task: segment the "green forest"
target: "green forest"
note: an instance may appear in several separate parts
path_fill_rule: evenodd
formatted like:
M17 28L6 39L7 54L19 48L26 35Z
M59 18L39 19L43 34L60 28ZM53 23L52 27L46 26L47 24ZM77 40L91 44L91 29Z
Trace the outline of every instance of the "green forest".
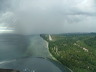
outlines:
M49 42L49 50L52 55L60 62L65 66L66 66L72 70L74 71L72 72L96 72L96 34L90 33L88 34L59 34L51 35L52 39L52 40L51 42L48 38L48 35L42 34L43 35L39 35L45 39L45 40Z

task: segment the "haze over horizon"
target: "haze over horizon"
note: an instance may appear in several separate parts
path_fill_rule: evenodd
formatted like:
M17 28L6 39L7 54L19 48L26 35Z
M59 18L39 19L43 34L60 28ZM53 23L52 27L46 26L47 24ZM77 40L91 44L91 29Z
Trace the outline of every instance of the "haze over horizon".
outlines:
M62 33L85 32L96 32L96 1L94 0L6 0L0 0L0 33L5 32L11 31L11 32L15 30L16 33L23 34L32 34L49 33Z

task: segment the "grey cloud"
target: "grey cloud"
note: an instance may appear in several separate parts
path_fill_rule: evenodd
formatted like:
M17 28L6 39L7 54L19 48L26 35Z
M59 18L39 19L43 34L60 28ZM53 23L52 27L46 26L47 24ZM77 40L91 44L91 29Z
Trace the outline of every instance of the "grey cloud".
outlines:
M3 10L3 12L10 9L11 7L10 0L0 0L0 12L2 12Z
M78 31L78 32L82 31L80 32L87 31L85 32L94 31L92 28L94 27L95 20L96 14L95 5L92 5L91 7L90 1L94 1L93 0L77 0L79 1L75 0L74 1L70 0L8 0L8 2L4 0L1 0L0 4L1 3L2 3L0 8L1 11L6 11L2 13L4 13L8 12L8 11L12 13L12 17L11 15L8 19L2 19L4 20L0 22L4 22L7 23L11 26L15 27L15 28L18 34L19 33L24 34L45 33L57 33L70 32L74 32ZM86 3L88 3L87 5L89 4L90 9L86 9ZM81 5L80 7L80 3L82 5L84 5L84 7L83 9ZM82 1L86 1L85 5L81 3L83 3L84 2ZM86 31L85 29L86 26ZM92 6L92 10L91 8ZM85 11L84 9L85 7ZM10 6L7 6L8 5Z

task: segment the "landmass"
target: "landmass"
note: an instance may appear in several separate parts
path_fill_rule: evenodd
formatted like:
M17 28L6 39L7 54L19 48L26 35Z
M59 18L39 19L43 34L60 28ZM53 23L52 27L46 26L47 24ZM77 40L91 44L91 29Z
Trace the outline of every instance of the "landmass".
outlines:
M72 69L73 72L96 72L96 33L68 33L66 34L50 34L52 35L46 34L41 34L40 36L44 39L49 43L48 48L49 46L49 50L52 55L53 56L61 63L65 66L66 66L71 69Z

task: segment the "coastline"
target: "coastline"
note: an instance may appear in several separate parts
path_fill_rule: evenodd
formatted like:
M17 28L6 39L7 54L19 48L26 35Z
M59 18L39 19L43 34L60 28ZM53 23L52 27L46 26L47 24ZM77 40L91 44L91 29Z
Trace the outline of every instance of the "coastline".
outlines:
M49 48L49 43L45 40L47 47L48 53L49 53L51 58L56 61L59 61L50 53Z
M46 41L43 37L40 37L44 39L43 40L46 42L48 53L49 53L51 58L61 64L63 64L55 58L51 53L49 50L49 45L48 41ZM69 70L71 72L73 72L71 69L66 66L62 65Z

